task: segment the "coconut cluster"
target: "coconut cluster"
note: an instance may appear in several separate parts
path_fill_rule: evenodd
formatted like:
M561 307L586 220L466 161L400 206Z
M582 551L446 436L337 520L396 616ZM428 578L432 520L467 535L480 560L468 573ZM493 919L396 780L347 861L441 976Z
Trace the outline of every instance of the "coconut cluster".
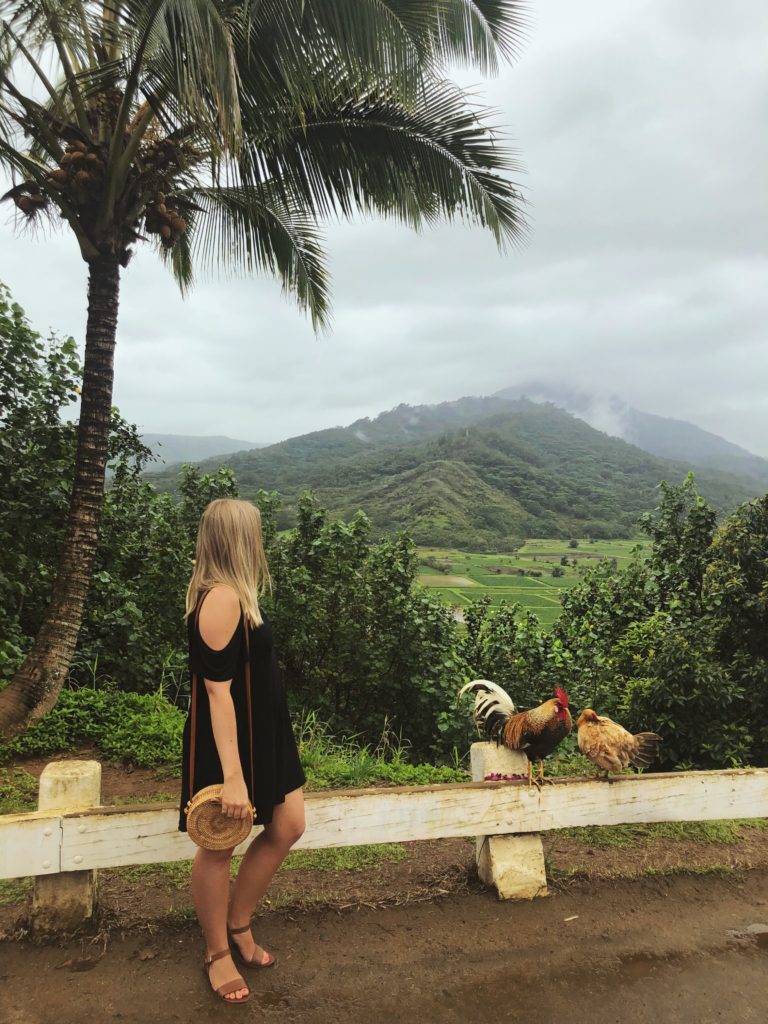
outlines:
M153 203L148 205L145 216L145 230L147 234L156 234L160 236L162 244L167 248L171 248L180 235L187 230L187 222L175 208L166 201L165 193L158 192Z
M61 191L69 195L79 203L84 203L99 196L106 169L106 154L100 146L87 144L79 139L68 144L60 160L60 167L48 173L48 180Z
M88 115L92 130L90 137L73 124L58 121L54 129L64 148L57 163L42 181L25 181L8 191L2 198L13 200L17 208L30 219L50 204L56 205L57 192L62 200L62 216L76 216L86 236L99 253L117 257L123 266L127 265L135 242L156 234L164 249L170 249L188 228L188 218L199 209L188 197L173 194L178 173L199 160L201 152L178 134L165 135L162 125L152 123L147 126L115 203L111 225L102 222L102 207L110 152L122 96L120 89L110 88L90 100ZM123 143L126 147L132 144L139 117L147 112L146 104L137 113L132 123L124 132Z

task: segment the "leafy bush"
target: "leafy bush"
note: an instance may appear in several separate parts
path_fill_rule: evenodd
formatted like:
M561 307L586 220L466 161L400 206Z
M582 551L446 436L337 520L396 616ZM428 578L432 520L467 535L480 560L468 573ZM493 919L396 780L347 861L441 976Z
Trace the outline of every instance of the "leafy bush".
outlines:
M33 810L36 806L36 799L38 786L37 781L33 775L21 768L12 768L8 769L0 769L0 815L18 813L29 810Z
M715 513L697 493L692 476L679 486L662 485L661 502L655 514L643 517L643 526L653 543L648 557L616 572L606 565L589 570L583 581L563 597L563 613L553 629L553 639L561 643L571 667L577 699L615 717L633 731L651 729L663 735L661 766L707 768L743 764L764 764L768 758L768 607L765 596L768 585L768 497L743 505L718 528Z
M0 746L0 762L7 763L13 759L26 756L49 756L85 746L94 746L109 760L129 762L141 767L151 767L180 761L184 713L160 693L142 694L124 693L114 689L100 690L82 688L63 690L55 708L21 736Z

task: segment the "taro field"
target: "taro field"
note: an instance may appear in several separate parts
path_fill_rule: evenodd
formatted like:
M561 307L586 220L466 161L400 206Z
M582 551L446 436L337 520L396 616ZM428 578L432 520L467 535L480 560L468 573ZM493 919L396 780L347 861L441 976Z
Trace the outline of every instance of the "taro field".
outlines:
M635 549L646 550L649 542L645 540L578 541L578 547L572 548L567 541L541 538L530 540L513 554L492 554L433 548L420 548L419 582L434 591L435 595L456 609L459 618L462 608L485 594L489 596L493 605L516 602L535 613L544 624L552 624L560 612L560 594L579 580L589 567L601 560L614 560L617 567L627 563Z

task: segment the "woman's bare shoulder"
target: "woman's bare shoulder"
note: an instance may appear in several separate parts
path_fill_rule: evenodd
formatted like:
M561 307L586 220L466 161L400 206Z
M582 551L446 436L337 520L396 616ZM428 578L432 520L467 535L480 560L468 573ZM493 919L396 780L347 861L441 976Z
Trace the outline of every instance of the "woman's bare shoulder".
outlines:
M228 644L239 622L241 611L239 598L234 589L224 584L218 584L211 588L200 609L199 622L200 635L207 646L215 650L220 650Z

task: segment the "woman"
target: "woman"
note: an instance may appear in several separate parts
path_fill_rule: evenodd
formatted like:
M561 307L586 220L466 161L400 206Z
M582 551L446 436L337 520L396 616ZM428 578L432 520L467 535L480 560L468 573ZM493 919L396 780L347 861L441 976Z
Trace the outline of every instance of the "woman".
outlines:
M269 580L259 512L250 502L220 498L206 506L199 525L195 565L186 597L190 668L197 691L194 779L194 791L223 782L222 811L236 819L256 814L255 823L265 826L244 854L230 897L230 863L233 850L215 851L197 848L192 867L192 896L206 942L205 966L213 992L228 1002L241 1003L250 997L248 986L234 965L232 953L244 967L269 967L275 959L252 939L250 918L285 856L304 831L303 785L306 781L298 755L273 644L272 627L259 608L259 597ZM188 717L184 732L179 830L186 831L184 808L191 795L189 781L190 721ZM249 713L245 666L250 651L251 700Z

